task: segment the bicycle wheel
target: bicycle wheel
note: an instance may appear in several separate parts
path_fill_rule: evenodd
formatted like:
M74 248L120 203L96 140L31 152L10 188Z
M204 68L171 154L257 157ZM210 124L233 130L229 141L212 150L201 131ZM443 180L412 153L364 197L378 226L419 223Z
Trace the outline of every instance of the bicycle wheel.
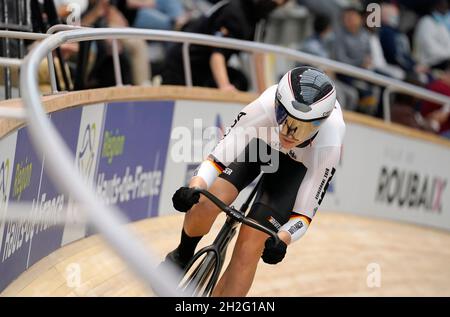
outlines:
M186 268L184 276L178 288L188 296L209 296L212 292L218 280L225 258L228 245L236 233L237 222L231 218L229 216L218 234L212 245L205 247L197 252ZM205 256L192 272L195 263L204 255ZM188 273L191 269L192 273Z

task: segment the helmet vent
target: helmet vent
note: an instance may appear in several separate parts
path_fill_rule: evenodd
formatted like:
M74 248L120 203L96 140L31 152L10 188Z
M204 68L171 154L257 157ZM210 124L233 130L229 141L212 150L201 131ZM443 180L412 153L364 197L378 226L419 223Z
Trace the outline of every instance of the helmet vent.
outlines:
M311 105L320 100L327 95L334 89L327 75L318 69L301 67L291 71L291 80L292 88L296 102L293 106L297 109L303 112L307 112L311 110L311 108L307 109L306 107Z

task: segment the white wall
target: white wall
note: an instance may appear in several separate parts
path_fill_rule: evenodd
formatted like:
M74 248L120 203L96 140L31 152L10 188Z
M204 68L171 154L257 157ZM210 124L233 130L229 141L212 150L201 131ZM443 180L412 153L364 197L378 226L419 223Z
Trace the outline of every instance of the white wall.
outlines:
M450 230L450 189L448 185L450 174L450 148L407 136L392 133L350 122L347 122L347 128L340 165L320 210L338 211L397 220L432 226ZM217 125L216 120L220 116L223 126L230 126L242 105L231 105L227 103L178 101L175 105L174 119L172 128L184 126L193 131L194 119L203 118L204 127ZM175 142L172 138L167 159L165 176L159 214L162 215L175 212L170 201L175 190L186 183L189 177L188 173L198 162L182 163L174 163L170 152ZM401 204L403 196L408 197L405 203ZM247 192L240 196L246 196Z

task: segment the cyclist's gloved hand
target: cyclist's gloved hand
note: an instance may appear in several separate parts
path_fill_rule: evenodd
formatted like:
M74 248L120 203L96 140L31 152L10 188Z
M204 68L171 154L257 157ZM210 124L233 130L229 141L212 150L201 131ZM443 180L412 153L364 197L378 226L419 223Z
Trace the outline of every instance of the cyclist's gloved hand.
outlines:
M285 256L287 248L287 247L286 243L281 240L280 239L278 243L271 237L270 237L266 240L265 244L265 248L261 257L265 263L270 264L276 264L282 261Z
M175 209L181 212L186 212L191 209L193 205L199 202L200 194L193 189L194 188L184 187L180 187L174 194L172 198L173 205Z

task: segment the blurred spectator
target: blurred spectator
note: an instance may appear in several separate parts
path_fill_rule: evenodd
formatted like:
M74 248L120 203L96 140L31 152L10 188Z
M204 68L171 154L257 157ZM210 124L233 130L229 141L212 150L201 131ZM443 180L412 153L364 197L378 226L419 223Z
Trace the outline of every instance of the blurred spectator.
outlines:
M398 0L394 1L396 2L401 5L401 6L413 11L419 16L424 15L428 12L429 12L430 8L432 5L433 0L431 2L426 0Z
M121 54L120 59L121 63L123 80L125 84L132 83L136 85L140 85L149 83L149 64L148 49L144 40L134 39L125 39L119 41ZM101 27L125 27L129 26L128 22L124 15L108 0L90 0L89 7L82 17L81 22L82 26ZM90 87L98 87L111 86L115 84L114 78L112 56L112 42L108 40L106 41L97 41L97 55L96 60L90 75Z
M450 139L450 106L448 105L444 106L430 102L424 102L421 109L421 113L431 122L433 127L437 133ZM438 80L436 80L429 85L428 88L433 91L445 95L450 96L450 67L448 67Z
M329 18L334 28L340 25L342 3L347 1L339 0L297 0L297 3L302 6L305 6L312 14L317 15L325 16Z
M358 67L369 69L372 67L370 44L370 38L368 32L363 27L363 22L360 8L354 6L350 6L345 8L342 15L342 25L336 31L335 57L338 61Z
M432 68L445 69L450 60L450 33L447 27L446 21L449 9L447 0L434 0L431 13L421 18L417 26L414 36L414 44L415 54L419 62Z
M355 5L344 8L342 15L342 25L336 31L336 40L334 50L334 58L341 62L358 67L368 69L373 69L370 41L370 37L368 33L363 27L362 8ZM374 87L368 83L348 76L338 75L338 79L347 85L356 88L359 94L358 111L371 114L375 113L378 100Z
M330 58L335 39L335 37L331 23L331 19L327 16L323 15L316 15L313 25L314 32L310 37L305 40L301 46L301 50L307 53L324 58ZM356 89L342 82L335 80L335 84L339 101L346 109L353 110L356 108L358 101L358 93ZM326 72L329 76L334 78L335 74L330 72Z
M182 3L178 0L119 0L119 7L126 17L130 25L137 28L166 30L179 29L187 22L188 17L184 11Z
M326 16L320 15L316 15L313 26L314 30L313 35L306 39L301 47L302 51L317 56L325 58L330 58L330 56L334 42L334 33L332 28L330 19Z
M388 63L385 58L381 42L379 36L377 32L379 28L372 28L366 27L369 33L370 39L370 48L372 60L372 66L374 71L383 75L395 78L401 80L405 79L405 72L399 67L395 65L389 64Z
M100 21L106 17L110 5L108 0L89 0L89 5L86 11L82 12L82 16L81 23L82 26L87 26L92 27L99 26L104 21Z
M204 0L184 0L183 3L186 10L189 14L191 18L192 19L196 19L200 16L207 13L213 5L222 0L210 0L212 1Z
M150 83L150 71L148 49L145 40L137 39L123 39L119 41L123 46L126 52L129 56L130 66L131 66L132 82L135 85L146 85ZM127 20L119 10L114 6L110 6L108 14L108 27L128 27L129 25Z
M221 2L216 5L209 14L189 23L184 30L190 32L214 35L219 37L240 39L245 40L254 40L256 24L262 19L266 19L271 12L277 7L285 4L288 0L250 0L244 1L232 0ZM246 77L239 71L227 65L229 59L237 52L233 50L214 48L204 46L192 45L190 48L190 60L192 72L192 78L194 86L213 87L217 87L223 90L248 90L248 83ZM182 55L182 44L177 44L170 49L168 54L163 72L163 84L185 85L185 80Z
M60 18L64 19L76 8L73 6L78 6L80 14L86 11L88 7L89 4L89 0L53 0L55 6L57 10L57 12Z
M180 30L189 20L191 12L187 13L184 9L183 4L181 0L111 0L119 9L127 19L129 26L137 28L147 29L168 30ZM151 59L149 64L154 76L160 74L161 70L166 54L168 43L151 41L148 45L147 51Z
M420 76L420 74L425 74L429 71L428 67L421 65L416 62L411 54L411 51L408 38L405 34L401 33L398 27L400 19L400 13L398 7L392 4L384 3L382 6L382 13L381 17L382 21L382 26L379 33L379 36L385 59L389 64L398 66L410 75L415 75Z
M391 106L391 120L392 122L407 126L413 128L429 132L434 132L428 120L426 120L418 110L419 100L413 96L405 94L399 93L394 94L393 102ZM421 82L417 81L417 79L413 77L406 79L406 82L418 86L422 86Z

